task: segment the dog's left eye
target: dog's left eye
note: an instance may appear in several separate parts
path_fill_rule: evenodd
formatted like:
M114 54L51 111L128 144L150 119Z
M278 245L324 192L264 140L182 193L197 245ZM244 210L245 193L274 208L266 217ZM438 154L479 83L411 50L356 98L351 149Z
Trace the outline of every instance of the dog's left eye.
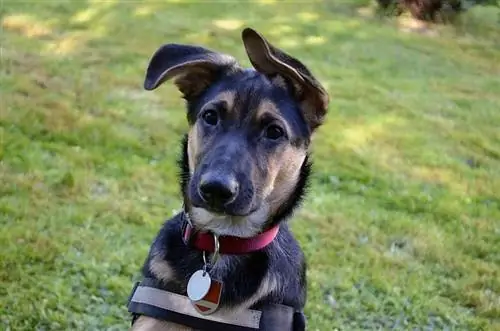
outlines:
M216 111L212 109L207 109L202 115L203 120L208 124L214 126L218 123L218 115Z
M271 125L267 127L265 133L265 137L272 140L276 140L279 139L285 135L284 129L281 127L277 125Z

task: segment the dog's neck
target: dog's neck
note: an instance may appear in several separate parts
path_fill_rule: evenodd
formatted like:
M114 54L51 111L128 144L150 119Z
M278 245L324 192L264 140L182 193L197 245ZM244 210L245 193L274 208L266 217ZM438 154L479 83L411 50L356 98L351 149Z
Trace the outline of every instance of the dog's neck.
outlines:
M193 247L201 251L220 254L229 254L233 255L246 254L254 252L264 248L272 242L277 236L279 229L279 223L251 237L242 238L242 237L227 235L220 236L216 233L208 231L199 231L193 226L188 213L184 211L183 213L182 232L182 238L185 244Z

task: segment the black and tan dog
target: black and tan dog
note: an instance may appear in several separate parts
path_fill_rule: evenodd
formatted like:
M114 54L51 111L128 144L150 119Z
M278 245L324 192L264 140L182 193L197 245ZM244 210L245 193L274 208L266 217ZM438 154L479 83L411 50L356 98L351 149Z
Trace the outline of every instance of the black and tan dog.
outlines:
M129 301L129 311L134 314L133 330L305 330L305 320L303 310L306 299L306 266L303 254L286 223L304 195L311 165L308 155L312 134L322 123L328 107L328 96L326 91L301 62L273 46L256 31L246 27L242 33L243 43L254 69L243 69L233 57L192 45L166 44L159 48L149 62L144 87L151 91L172 77L187 103L187 117L190 129L184 140L180 168L180 175L184 206L183 211L164 224L153 243L143 269L144 280L135 288Z

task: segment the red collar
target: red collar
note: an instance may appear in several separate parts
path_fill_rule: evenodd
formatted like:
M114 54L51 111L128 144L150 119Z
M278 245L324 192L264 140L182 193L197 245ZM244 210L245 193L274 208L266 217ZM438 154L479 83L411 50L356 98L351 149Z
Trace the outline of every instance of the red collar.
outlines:
M271 228L251 238L244 238L232 236L219 236L219 254L244 254L257 251L269 245L276 237L279 231L279 223ZM203 251L214 252L215 248L214 235L209 232L200 232L195 230L189 222L186 221L182 229L182 235L185 243Z

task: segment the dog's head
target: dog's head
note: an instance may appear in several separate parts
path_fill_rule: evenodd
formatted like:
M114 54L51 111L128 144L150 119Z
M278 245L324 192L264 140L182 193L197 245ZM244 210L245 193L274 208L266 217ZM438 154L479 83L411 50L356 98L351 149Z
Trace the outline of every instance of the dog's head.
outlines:
M286 217L298 203L302 195L309 171L308 149L312 133L322 123L328 107L328 96L326 91L301 62L275 47L254 30L247 28L242 31L243 42L254 69L242 69L233 57L196 46L175 44L167 44L158 49L149 63L144 86L148 90L153 90L167 80L175 77L175 83L187 101L187 116L190 127L185 143L182 161L182 184L186 207L195 226L223 235L232 235L244 237L253 236L265 227Z

